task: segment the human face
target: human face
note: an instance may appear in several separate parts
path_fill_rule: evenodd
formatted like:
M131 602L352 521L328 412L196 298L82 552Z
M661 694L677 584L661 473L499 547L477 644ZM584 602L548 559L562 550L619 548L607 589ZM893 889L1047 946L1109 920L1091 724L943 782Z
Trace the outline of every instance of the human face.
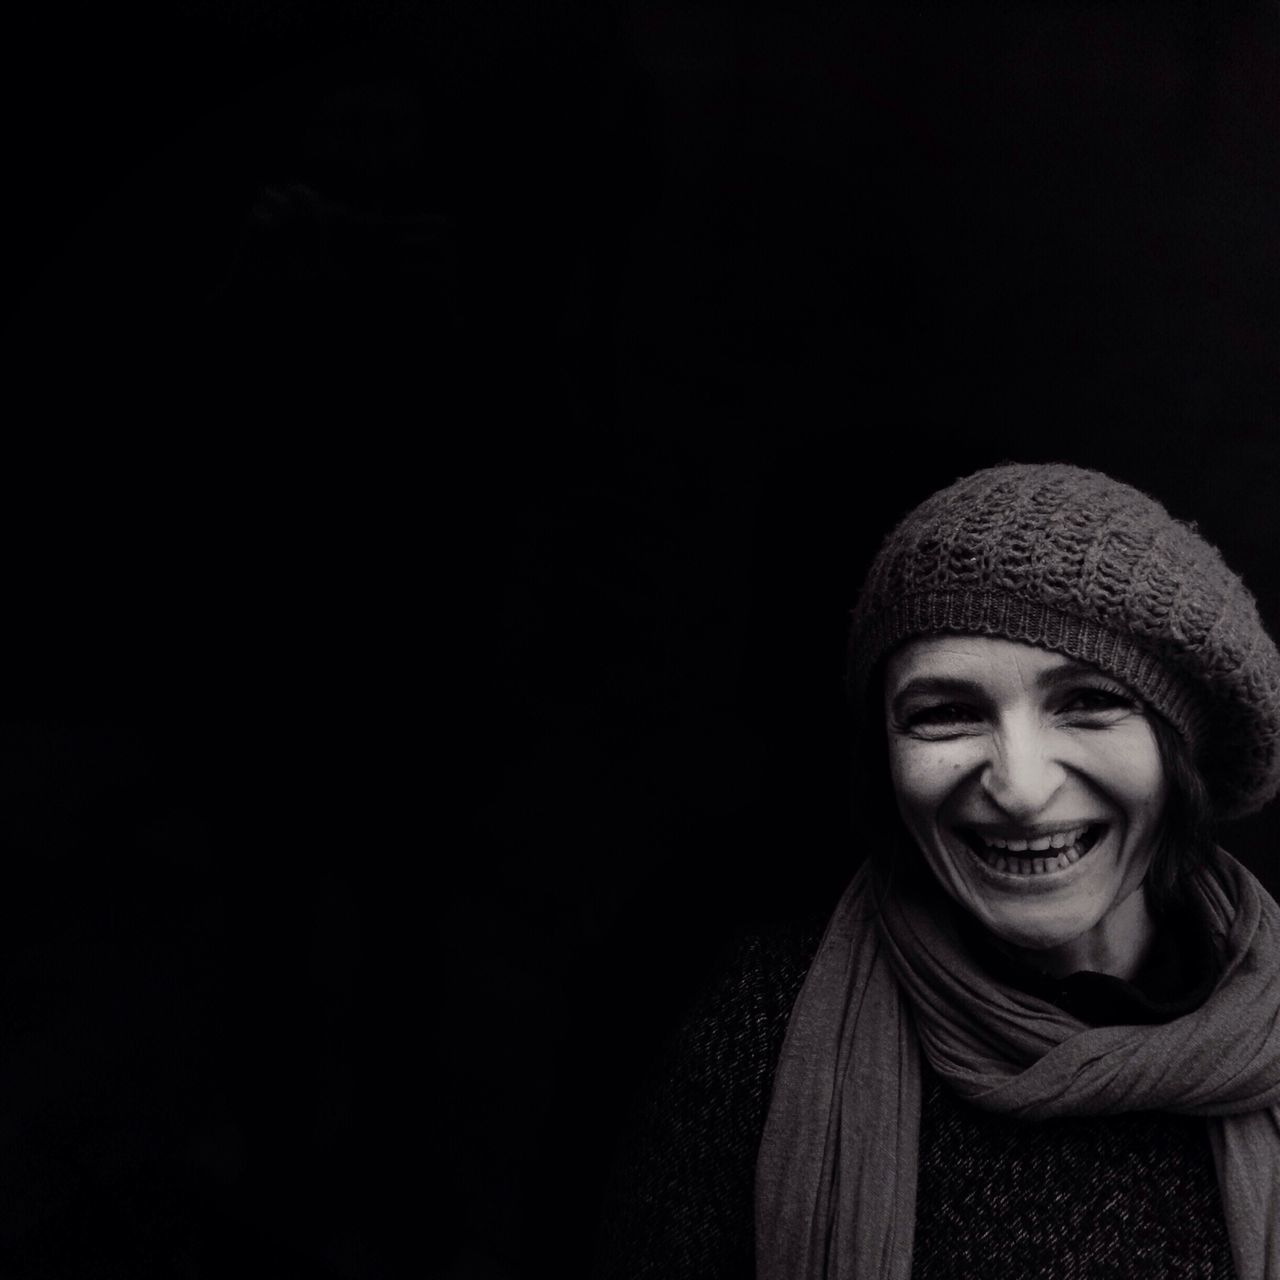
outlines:
M1146 708L1129 689L1093 667L1033 646L987 637L934 636L907 642L886 663L885 698L891 776L901 816L941 887L992 934L1016 947L1034 951L1040 966L1059 975L1085 968L1131 977L1141 960L1153 929L1140 886L1150 864L1167 790L1162 761Z

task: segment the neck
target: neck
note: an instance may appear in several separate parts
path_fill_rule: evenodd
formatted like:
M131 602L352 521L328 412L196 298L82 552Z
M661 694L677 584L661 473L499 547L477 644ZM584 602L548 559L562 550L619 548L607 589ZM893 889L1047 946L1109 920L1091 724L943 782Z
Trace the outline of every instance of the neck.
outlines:
M1090 930L1074 939L1042 950L1017 949L1029 963L1056 977L1063 977L1085 970L1106 974L1131 981L1141 968L1149 953L1155 936L1155 923L1150 911L1145 893L1139 885Z

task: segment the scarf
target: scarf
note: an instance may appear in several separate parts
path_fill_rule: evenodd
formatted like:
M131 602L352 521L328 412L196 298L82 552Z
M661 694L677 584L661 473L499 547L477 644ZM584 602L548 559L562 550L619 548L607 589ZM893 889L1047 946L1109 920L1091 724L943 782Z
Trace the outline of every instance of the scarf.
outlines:
M980 1108L1025 1119L1161 1110L1205 1116L1238 1280L1280 1280L1280 908L1244 867L1221 851L1215 861L1194 873L1192 891L1225 959L1219 983L1199 1008L1164 1024L1090 1027L1043 999L998 984L967 955L949 918L948 902L936 886L898 886L879 904L867 866L850 883L827 928L788 1024L756 1167L757 1280L907 1280L911 1274L922 1083L921 1054L957 1095Z

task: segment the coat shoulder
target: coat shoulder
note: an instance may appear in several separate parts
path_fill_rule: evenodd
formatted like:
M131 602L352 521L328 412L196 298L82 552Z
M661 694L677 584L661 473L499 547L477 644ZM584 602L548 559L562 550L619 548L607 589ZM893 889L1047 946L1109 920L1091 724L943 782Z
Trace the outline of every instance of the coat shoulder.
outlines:
M755 1158L767 1111L772 1080L790 1012L821 939L826 920L810 914L746 932L736 940L692 1002L639 1105L609 1186L594 1274L597 1280L683 1280L737 1280L753 1272L752 1214Z

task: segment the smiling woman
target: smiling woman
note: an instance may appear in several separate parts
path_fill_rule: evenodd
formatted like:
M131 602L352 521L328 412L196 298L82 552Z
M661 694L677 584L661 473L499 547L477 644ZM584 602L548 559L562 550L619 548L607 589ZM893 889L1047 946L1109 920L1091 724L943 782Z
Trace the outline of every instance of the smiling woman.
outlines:
M1044 970L1056 975L1091 970L1132 978L1155 937L1152 913L1140 889L1150 868L1165 802L1164 768L1149 715L1138 697L1094 669L1026 644L979 636L918 638L890 655L885 678L892 783L903 819L932 874L952 898L996 938L1031 952Z
M869 852L819 937L757 943L685 1031L607 1240L605 1275L819 1280L1116 1275L1280 1280L1280 909L1253 876L1213 841L1214 823L1260 809L1280 788L1280 654L1263 627L1253 597L1200 534L1133 487L1070 465L1004 465L959 480L906 515L876 556L853 613L849 682L863 747L857 829Z
M1280 1278L1280 910L1244 868L1202 837L1206 804L1215 818L1252 811L1274 796L1280 781L1280 658L1245 587L1197 532L1133 488L1077 467L1003 465L963 479L925 501L890 534L872 567L853 616L851 682L884 770L871 778L897 809L899 837L853 881L830 923L789 1018L756 1169L756 1248L761 1280L851 1276L1144 1274Z

